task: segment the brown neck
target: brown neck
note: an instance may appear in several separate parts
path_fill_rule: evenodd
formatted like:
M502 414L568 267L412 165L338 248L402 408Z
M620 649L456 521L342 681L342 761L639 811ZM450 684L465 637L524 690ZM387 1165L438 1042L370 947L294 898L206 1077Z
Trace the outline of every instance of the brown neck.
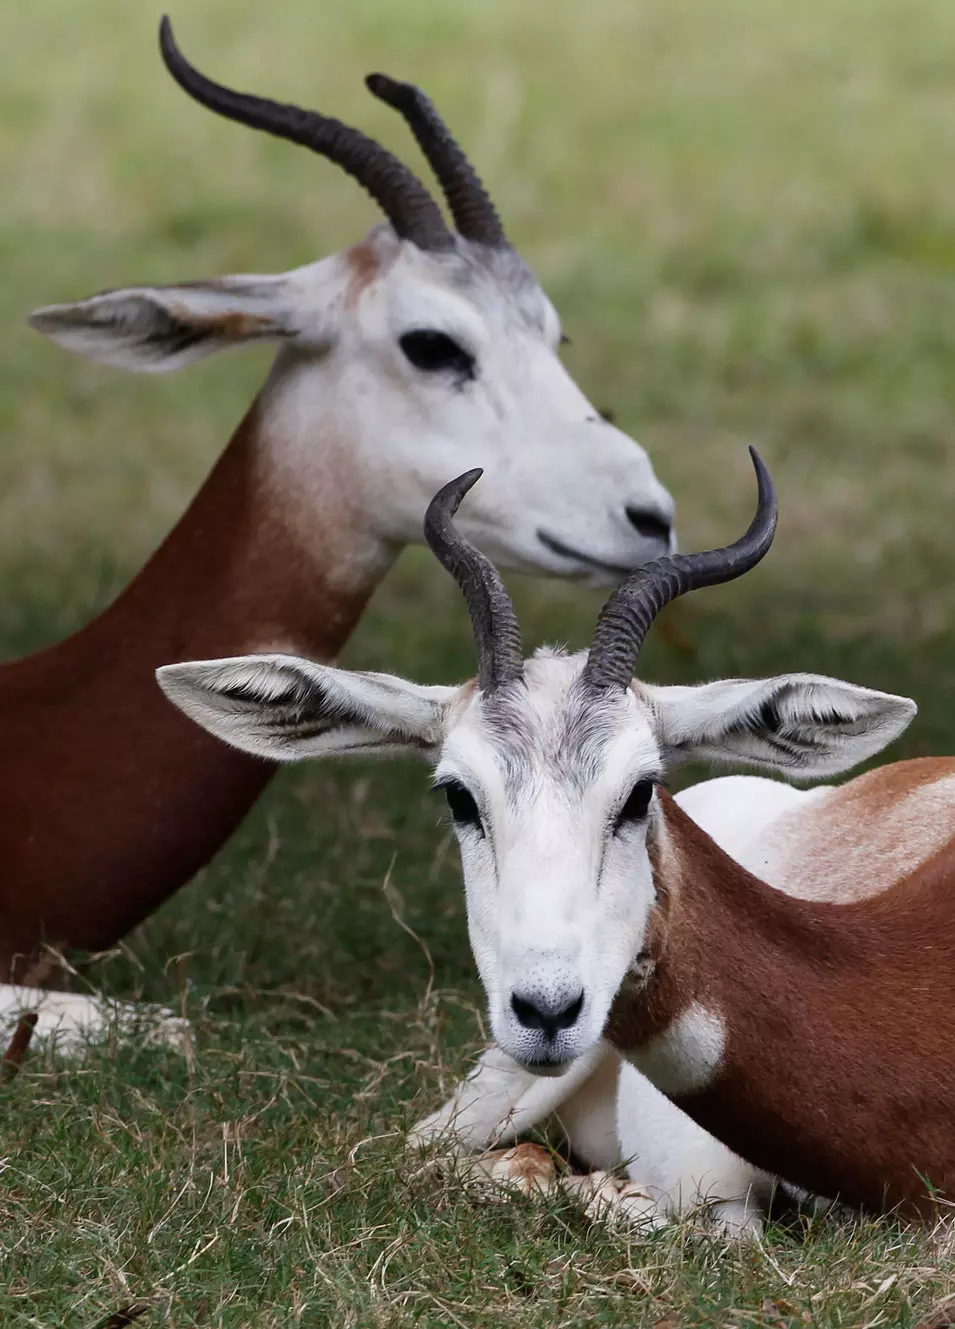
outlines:
M883 895L854 904L836 905L793 899L754 878L726 855L671 800L664 799L664 830L656 850L655 877L662 902L654 940L656 965L644 989L621 989L607 1035L640 1069L656 1064L646 1052L668 1051L679 1017L696 1009L722 1022L726 1041L715 1071L702 1088L670 1095L698 1123L758 1167L823 1195L874 1209L896 1204L913 1213L931 1208L925 1177L939 1193L955 1197L955 1142L950 1127L955 1075L947 1014L955 994L955 912L948 859L941 856Z
M289 518L304 502L298 493L281 494L266 465L257 403L237 428L231 442L182 519L133 582L93 624L58 649L109 651L119 639L135 655L130 669L141 678L142 665L271 648L296 650L328 661L340 650L395 555L361 531L361 514L353 514L333 455L329 460L327 492L309 497L309 525Z
M182 520L127 590L91 625L56 647L0 668L0 722L5 736L0 761L0 976L13 970L15 953L32 951L41 940L94 950L110 946L195 874L233 831L271 777L274 766L230 750L186 719L162 696L153 674L161 663L269 649L293 650L328 661L341 649L394 554L366 536L331 450L328 492L315 497L310 524L301 519L302 495L285 500L266 467L258 406L253 406Z

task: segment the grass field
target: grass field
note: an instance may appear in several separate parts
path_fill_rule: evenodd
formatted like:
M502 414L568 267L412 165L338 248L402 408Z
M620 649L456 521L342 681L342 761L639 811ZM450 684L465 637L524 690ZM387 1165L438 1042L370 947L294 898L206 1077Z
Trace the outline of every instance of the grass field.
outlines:
M572 0L323 4L196 0L172 13L185 50L223 79L330 109L414 158L399 121L364 92L360 75L377 67L424 83L465 140L574 339L566 355L587 393L644 443L679 503L682 543L697 547L737 532L752 508L745 442L757 442L772 467L782 499L778 546L756 576L683 606L679 621L696 654L654 640L641 667L659 682L805 668L916 696L922 713L895 755L953 751L955 631L955 11L946 0L723 0ZM916 1325L955 1283L927 1240L892 1224L819 1222L805 1234L779 1229L746 1251L700 1242L688 1224L641 1242L586 1225L572 1208L542 1201L483 1207L418 1171L401 1152L402 1130L438 1101L480 1043L480 995L466 940L458 866L422 769L400 766L307 767L282 774L228 850L101 969L110 992L180 1004L198 1028L195 1059L108 1048L69 1070L37 1056L0 1098L0 1324L87 1327L128 1301L152 1300L142 1325L244 1326ZM268 357L250 352L156 381L123 376L69 358L23 327L29 309L112 285L291 267L357 239L376 217L363 194L331 166L202 113L173 88L154 51L159 10L120 0L46 0L0 8L0 650L9 657L41 647L90 619L139 567L196 490L262 377ZM424 681L465 677L473 666L466 618L446 578L422 551L408 552L381 591L346 654L350 663L410 672ZM528 638L585 642L600 599L557 584L514 583Z

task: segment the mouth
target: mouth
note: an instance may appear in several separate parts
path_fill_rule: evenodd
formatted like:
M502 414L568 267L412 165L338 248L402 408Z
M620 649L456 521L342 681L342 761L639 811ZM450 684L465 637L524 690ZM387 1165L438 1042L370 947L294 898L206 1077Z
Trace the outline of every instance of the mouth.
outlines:
M561 542L542 529L538 529L537 536L542 545L552 553L564 559L619 579L629 575L639 565L620 565L595 558Z
M557 1078L564 1074L569 1068L574 1058L558 1060L545 1058L519 1062L522 1068L532 1075L542 1078Z

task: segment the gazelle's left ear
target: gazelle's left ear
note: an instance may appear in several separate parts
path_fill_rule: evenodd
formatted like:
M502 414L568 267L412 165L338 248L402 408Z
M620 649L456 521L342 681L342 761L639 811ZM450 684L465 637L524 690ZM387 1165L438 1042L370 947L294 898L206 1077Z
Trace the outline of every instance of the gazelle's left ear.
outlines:
M163 372L176 369L219 351L258 341L281 341L299 337L302 331L293 273L276 276L235 276L174 286L134 287L105 292L74 303L52 305L33 311L28 320L31 326L65 348L100 363L140 372Z
M284 654L252 655L168 665L157 669L157 681L169 699L208 732L247 753L277 761L293 761L316 756L409 751L428 756L441 741L446 708L458 688L420 686L390 675L346 671Z
M819 778L838 774L879 752L902 733L918 711L914 701L818 675L794 674L763 680L729 680L693 687L640 687L656 714L658 739L669 761L703 760L750 765L783 773L792 778Z

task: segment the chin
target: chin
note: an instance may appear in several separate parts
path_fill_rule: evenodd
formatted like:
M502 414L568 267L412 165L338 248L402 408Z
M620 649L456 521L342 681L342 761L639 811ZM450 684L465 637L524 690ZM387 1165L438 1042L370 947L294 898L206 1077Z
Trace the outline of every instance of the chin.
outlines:
M524 1071L538 1077L545 1078L559 1077L567 1071L576 1059L576 1054L567 1055L557 1048L549 1049L542 1047L529 1049L527 1041L502 1038L494 1034L498 1047Z
M535 1055L527 1053L527 1049L511 1051L509 1054L523 1070L539 1078L556 1078L565 1074L587 1049L569 1051L558 1047L542 1051Z
M599 571L595 569L583 569L577 574L567 578L585 589L605 591L614 589L630 574L613 570Z
M606 590L615 588L628 575L630 570L623 567L618 568L608 565L582 561L578 563L565 563L561 566L555 565L549 571L549 576L558 577L586 589L597 590Z
M560 1061L543 1061L519 1062L523 1069L539 1078L557 1078L563 1075L571 1066L574 1058Z

